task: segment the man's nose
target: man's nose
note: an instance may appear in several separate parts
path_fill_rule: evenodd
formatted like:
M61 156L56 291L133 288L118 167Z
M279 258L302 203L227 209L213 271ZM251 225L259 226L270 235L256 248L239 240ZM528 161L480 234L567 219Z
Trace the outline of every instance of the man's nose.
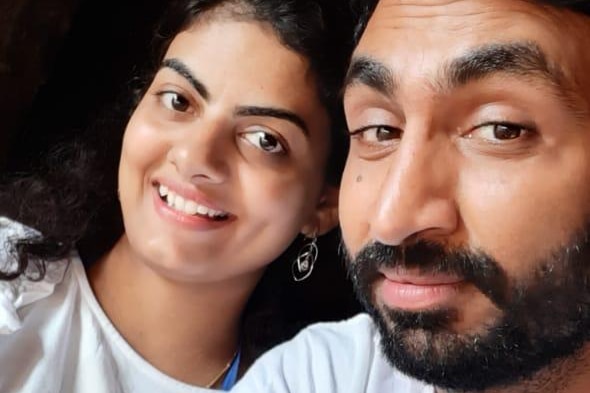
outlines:
M372 239L388 245L399 245L414 238L433 239L448 236L456 230L459 218L454 193L456 182L455 170L457 165L453 160L453 148L444 137L428 136L407 136L406 132L394 156L388 173L382 185L380 195L371 225Z

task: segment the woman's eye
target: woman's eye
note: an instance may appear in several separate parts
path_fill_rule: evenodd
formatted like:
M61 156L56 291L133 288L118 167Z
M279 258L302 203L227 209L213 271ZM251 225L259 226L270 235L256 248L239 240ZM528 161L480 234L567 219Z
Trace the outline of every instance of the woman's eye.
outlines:
M186 98L179 94L175 92L163 92L159 94L161 102L167 109L179 112L187 112L190 107L190 103Z
M285 152L285 149L281 143L276 137L271 134L267 132L261 131L256 131L254 132L245 133L243 136L247 141L256 147L266 152L276 154L280 154Z
M472 138L475 136L488 141L493 142L512 140L522 137L530 132L528 128L517 124L503 123L489 123L475 128L467 137Z

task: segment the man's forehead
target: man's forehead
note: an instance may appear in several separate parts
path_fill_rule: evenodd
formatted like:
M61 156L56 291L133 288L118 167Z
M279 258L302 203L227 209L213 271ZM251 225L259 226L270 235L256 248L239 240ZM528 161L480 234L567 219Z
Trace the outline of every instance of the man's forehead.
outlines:
M386 64L395 64L396 68L412 68L423 67L426 63L447 62L463 55L472 49L491 45L530 42L542 49L549 59L563 65L573 59L566 53L562 53L562 40L570 35L563 26L563 11L549 7L542 6L536 2L516 0L457 0L453 1L433 0L410 2L406 0L380 0L356 48L354 56L368 56L378 59ZM575 56L579 55L572 51Z
M546 2L534 0L425 0L421 1L397 0L378 0L373 16L377 15L386 17L407 18L414 18L418 19L423 18L444 16L453 17L460 17L484 15L501 11L507 11L534 12L534 10L545 12L558 9L557 8L548 6Z
M399 86L413 81L424 80L430 85L443 88L463 85L467 82L498 73L510 74L523 80L533 78L559 90L558 94L566 96L590 97L590 79L585 71L590 64L590 56L582 49L586 45L584 37L590 34L590 20L561 8L550 7L535 1L513 0L431 0L421 1L393 0L380 0L354 53L347 81L347 88L360 83L389 96Z
M360 46L377 34L384 34L395 35L399 38L412 39L409 34L430 34L435 36L441 32L467 33L476 35L485 33L490 39L495 38L486 33L496 33L505 34L508 27L518 31L510 22L518 23L528 22L528 29L534 24L538 24L538 28L550 29L555 25L560 25L559 10L548 7L542 6L535 2L520 0L456 0L452 1L438 0L418 1L412 2L401 0L380 0L360 41ZM436 36L442 40L449 37Z

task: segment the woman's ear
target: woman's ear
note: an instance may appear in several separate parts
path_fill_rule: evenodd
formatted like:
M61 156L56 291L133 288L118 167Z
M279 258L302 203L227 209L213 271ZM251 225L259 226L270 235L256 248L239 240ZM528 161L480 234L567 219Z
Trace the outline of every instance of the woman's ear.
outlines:
M301 233L307 237L320 236L325 234L334 228L338 225L338 202L339 188L331 185L326 185L321 198L309 222L302 228Z

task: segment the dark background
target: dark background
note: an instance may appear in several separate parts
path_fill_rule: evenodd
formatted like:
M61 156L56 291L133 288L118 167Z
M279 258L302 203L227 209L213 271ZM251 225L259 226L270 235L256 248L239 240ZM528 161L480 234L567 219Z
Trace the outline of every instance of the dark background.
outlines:
M140 2L121 0L86 1L82 0L0 0L0 169L21 170L36 165L44 150L56 141L66 139L88 127L101 114L107 112L148 54L153 28L167 1L144 0Z
M68 140L100 123L100 118L109 112L148 57L153 32L159 16L165 8L166 1L91 0L0 0L0 174L35 169L51 145ZM338 254L339 235L336 231L320 241L320 255L315 272L307 282L297 284L287 280L285 289L290 295L284 305L292 316L293 327L299 327L313 321L341 319L357 312L358 308Z

